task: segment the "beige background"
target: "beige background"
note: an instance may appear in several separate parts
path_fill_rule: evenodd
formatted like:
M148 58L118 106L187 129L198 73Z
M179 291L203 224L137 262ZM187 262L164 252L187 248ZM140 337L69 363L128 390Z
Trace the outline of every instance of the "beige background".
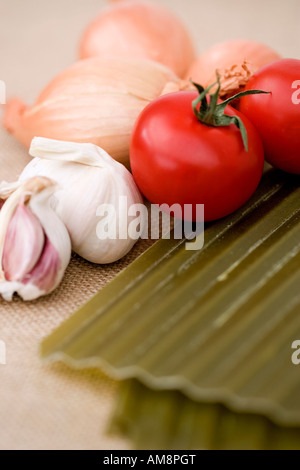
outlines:
M146 247L147 243L142 242L123 261L108 267L94 266L74 256L61 287L52 295L34 302L25 304L17 300L10 304L0 300L0 340L5 341L7 349L7 365L0 365L0 449L107 449L128 448L129 443L114 436L107 437L105 430L114 401L117 384L95 372L74 372L61 365L51 367L42 365L38 358L38 346L41 339L48 334L85 301L89 298ZM17 95L23 97L30 104L50 79L75 60L77 43L84 26L98 12L105 0L0 0L0 79L6 82L8 96ZM235 37L246 37L264 42L276 49L284 56L300 58L300 0L212 0L205 2L198 0L159 0L160 4L168 6L183 19L194 37L199 53L214 42ZM0 179L14 180L29 158L26 151L0 128Z

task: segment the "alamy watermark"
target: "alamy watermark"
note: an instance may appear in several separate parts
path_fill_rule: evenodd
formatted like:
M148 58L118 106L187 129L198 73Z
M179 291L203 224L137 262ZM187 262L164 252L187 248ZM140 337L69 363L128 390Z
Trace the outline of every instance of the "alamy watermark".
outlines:
M193 205L188 203L183 206L174 203L171 207L166 204L157 205L151 204L149 208L143 204L129 204L126 196L120 196L116 204L103 204L97 208L96 215L99 219L96 229L97 237L101 240L131 239L136 240L140 238L145 239L171 238L178 239L186 239L185 249L190 250L198 250L202 248L204 244L204 204L199 204ZM192 218L198 222L191 222Z
M2 80L0 80L0 105L6 104L6 85L4 81Z
M292 95L292 103L296 105L299 105L300 103L300 80L295 80L292 84L292 89L293 89L297 90L293 92Z
M292 344L291 348L294 350L295 350L292 355L291 358L292 363L295 365L299 365L300 363L300 340L295 340Z
M6 345L4 341L0 340L0 365L5 365L6 363Z

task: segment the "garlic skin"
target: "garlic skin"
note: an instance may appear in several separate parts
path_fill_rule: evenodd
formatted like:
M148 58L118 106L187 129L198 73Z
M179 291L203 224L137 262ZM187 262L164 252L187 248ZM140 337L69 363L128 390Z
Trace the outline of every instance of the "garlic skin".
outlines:
M82 257L94 263L103 264L115 262L129 252L137 240L129 236L128 228L133 219L140 217L141 226L145 223L142 215L136 217L128 216L129 207L136 204L143 204L143 199L130 172L122 165L114 160L102 149L92 144L88 144L58 141L37 137L31 142L30 153L34 158L25 168L20 177L21 182L35 175L51 177L57 181L58 187L52 197L52 205L56 212L67 228L71 238L73 250ZM98 209L109 203L116 210L116 231L127 234L123 239L119 237L113 238L99 239L99 223L103 219Z
M194 47L190 35L180 20L170 11L161 5L145 1L129 0L124 1L109 5L101 11L100 15L89 24L83 35L80 43L79 54L81 59L97 56L104 58L114 57L147 58L163 64L173 70L179 77L183 77L195 57Z
M170 81L178 91L192 86L188 82L182 81L168 68L158 63L144 59L125 59L121 58L105 59L95 57L77 62L56 77L49 84L40 95L34 106L28 107L19 99L13 99L6 104L3 117L3 126L15 136L18 141L29 148L33 137L38 136L65 141L93 143L103 148L114 158L124 164L129 164L129 150L130 138L134 124L138 116L145 106L164 92L166 86Z
M36 177L21 183L8 184L4 182L0 186L0 198L5 201L0 212L0 293L5 300L11 301L15 292L24 300L33 300L39 297L50 293L58 286L61 281L71 256L71 247L70 238L66 228L50 206L50 200L56 184L48 178Z

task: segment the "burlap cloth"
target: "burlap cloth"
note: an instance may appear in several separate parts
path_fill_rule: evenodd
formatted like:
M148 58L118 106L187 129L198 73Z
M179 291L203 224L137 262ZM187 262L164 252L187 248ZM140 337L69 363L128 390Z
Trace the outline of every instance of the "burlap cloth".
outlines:
M103 267L90 264L74 255L62 284L51 296L27 304L15 299L11 304L0 300L0 340L5 341L7 353L7 365L0 365L0 449L126 449L130 444L116 436L107 436L105 431L114 402L117 383L95 372L75 372L62 365L43 366L38 357L38 348L40 341L82 304L101 288L148 246L148 242L143 241L123 260L113 265ZM10 0L0 0L0 79L6 82L8 96L19 95L30 103L53 76L75 60L77 41L84 26L100 9L105 0ZM197 0L160 0L161 4L168 6L181 16L190 29L197 43L199 52L218 40L236 37L247 37L263 41L271 45L285 56L299 57L299 30L300 0L253 0L249 2L237 0L212 0L208 3ZM0 129L0 179L14 180L29 159L26 151L5 132Z

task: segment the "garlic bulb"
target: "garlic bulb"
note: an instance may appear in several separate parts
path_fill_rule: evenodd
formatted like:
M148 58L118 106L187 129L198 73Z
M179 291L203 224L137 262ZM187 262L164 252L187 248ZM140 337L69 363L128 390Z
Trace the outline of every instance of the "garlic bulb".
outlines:
M96 56L106 58L112 57L145 58L160 62L174 71L179 77L183 77L195 57L194 47L190 35L179 18L166 8L158 4L145 1L127 0L107 6L100 14L87 28L80 43L80 59Z
M31 142L30 153L34 158L25 168L20 177L21 182L35 175L49 176L58 182L58 188L54 193L52 203L55 210L68 229L71 239L73 250L84 258L92 262L101 264L113 262L124 256L133 246L140 236L131 236L128 230L134 220L141 223L141 231L143 224L143 216L139 214L130 215L131 208L138 204L142 204L143 200L130 172L122 165L114 160L102 149L92 144L66 142L37 137ZM100 233L106 224L107 233ZM113 209L109 214L104 213L110 209Z
M0 213L0 293L4 299L10 301L14 293L18 293L24 300L32 300L49 293L57 287L63 276L71 255L71 245L68 233L64 225L50 206L49 201L55 187L54 182L47 178L41 177L36 177L22 183L12 184L2 183L0 187L0 197L3 203Z
M160 64L144 59L111 59L91 58L76 63L55 78L44 90L39 97L34 106L28 108L20 99L12 99L5 107L3 121L4 127L12 133L20 142L29 147L34 136L38 136L67 141L93 143L103 148L114 158L125 164L129 163L129 146L132 129L136 119L145 106L164 92L165 88L171 82L174 88L178 90L190 87L190 83L180 81L172 71Z
M267 64L280 58L278 53L264 44L254 41L239 39L229 40L214 45L208 49L194 61L186 74L186 78L194 81L200 84L205 88L215 82L216 70L218 70L220 76L221 86L220 97L227 98L242 90L250 77L257 70Z

